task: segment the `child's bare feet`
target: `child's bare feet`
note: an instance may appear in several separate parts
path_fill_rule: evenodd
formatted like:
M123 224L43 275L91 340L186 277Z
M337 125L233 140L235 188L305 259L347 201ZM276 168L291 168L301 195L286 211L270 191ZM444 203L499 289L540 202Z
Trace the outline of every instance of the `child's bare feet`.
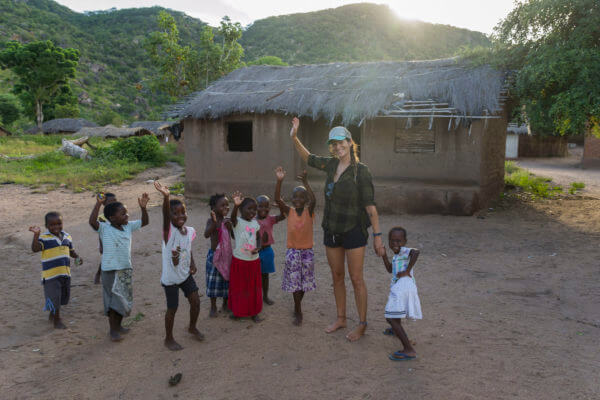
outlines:
M363 336L367 326L366 320L365 322L361 321L357 327L346 335L346 338L351 342L357 341L359 339Z
M174 339L165 339L164 342L164 344L169 350L174 351L182 350L183 348L182 346L177 343Z
M251 318L253 322L258 323L264 320L257 315L254 316L251 317Z
M109 333L111 341L115 342L119 342L123 340L123 338L118 331L112 330L111 329Z
M268 305L273 305L274 303L275 302L270 299L271 298L266 297L262 300Z
M335 322L325 328L325 332L328 333L332 333L338 330L346 327L346 317L344 316L338 316Z
M227 300L228 299L224 298L222 306L222 312L228 312L230 311L227 304Z
M195 328L188 328L188 332L193 335L196 340L198 341L202 341L206 338L205 337L198 329L194 327Z
M303 320L303 316L302 313L294 313L294 318L293 323L295 326L299 326L301 325Z
M218 314L216 307L212 307L212 305L210 309L209 316L211 318L215 318L219 315Z
M60 318L55 318L53 322L54 324L54 328L57 329L66 329L66 326L65 326Z

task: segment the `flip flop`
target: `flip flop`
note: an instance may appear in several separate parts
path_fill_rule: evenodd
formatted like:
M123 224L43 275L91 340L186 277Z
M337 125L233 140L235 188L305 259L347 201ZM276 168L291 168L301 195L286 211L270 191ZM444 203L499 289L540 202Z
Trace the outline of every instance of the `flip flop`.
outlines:
M390 354L388 358L393 361L408 361L416 359L416 356L409 356L405 354L398 351L391 354Z
M389 336L393 336L394 334L393 330L391 329L393 328L386 328L382 333L385 335Z

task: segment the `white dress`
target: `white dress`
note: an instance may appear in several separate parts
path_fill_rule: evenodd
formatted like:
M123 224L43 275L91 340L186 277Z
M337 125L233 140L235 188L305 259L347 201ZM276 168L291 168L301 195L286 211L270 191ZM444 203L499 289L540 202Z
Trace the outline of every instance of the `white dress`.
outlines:
M402 247L399 253L395 254L392 260L392 278L389 296L385 309L385 317L390 319L401 318L422 319L422 315L420 302L414 276L414 268L411 272L412 277L407 277L397 278L397 274L406 270L410 260L409 256L411 248Z

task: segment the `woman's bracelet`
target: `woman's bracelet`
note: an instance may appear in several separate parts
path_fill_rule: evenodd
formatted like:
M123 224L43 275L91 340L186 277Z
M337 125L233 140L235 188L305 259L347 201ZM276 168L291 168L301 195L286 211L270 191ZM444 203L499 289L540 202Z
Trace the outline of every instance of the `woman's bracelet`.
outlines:
M373 233L372 235L373 237L382 236L382 232L377 232L379 233Z

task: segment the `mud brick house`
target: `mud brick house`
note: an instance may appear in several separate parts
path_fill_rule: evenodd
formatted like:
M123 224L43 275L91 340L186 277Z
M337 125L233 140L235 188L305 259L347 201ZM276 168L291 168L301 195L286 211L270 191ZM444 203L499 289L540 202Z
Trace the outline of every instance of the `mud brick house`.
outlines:
M329 129L337 124L346 126L360 146L360 159L368 165L374 178L378 208L384 211L469 215L483 207L503 189L507 121L503 103L505 75L487 66L474 67L465 65L455 58L431 61L401 62L340 63L290 66L254 66L234 71L172 109L170 116L182 120L185 134L186 196L196 196L223 191L240 190L249 195L273 194L275 183L274 168L280 164L289 172L284 193L289 193L295 175L305 168L293 147L289 134L292 118L297 115L301 121L299 137L312 153L328 155L326 142ZM309 178L317 191L322 192L325 174L309 168Z

